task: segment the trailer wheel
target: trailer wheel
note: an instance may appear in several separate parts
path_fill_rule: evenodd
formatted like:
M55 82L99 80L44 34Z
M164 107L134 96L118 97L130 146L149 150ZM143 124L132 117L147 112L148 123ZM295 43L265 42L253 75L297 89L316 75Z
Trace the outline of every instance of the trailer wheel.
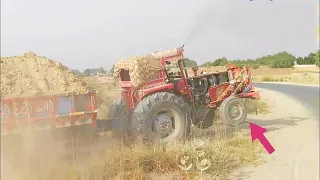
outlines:
M136 108L133 113L132 123L132 127L134 137L136 141L141 142L153 142L157 141L168 142L173 141L182 140L189 135L190 131L190 124L191 126L190 116L187 110L187 105L182 98L179 97L174 94L167 92L158 92L147 97L140 102L138 104Z
M222 103L219 110L220 116L222 120L226 125L233 126L237 126L244 122L246 120L247 114L247 109L245 104L243 100L239 98L235 97L230 97L226 99L222 102Z
M111 130L112 132L112 136L117 139L121 140L123 142L127 142L130 140L131 136L131 132L130 127L131 127L130 122L130 117L128 108L126 103L120 95L113 103L112 103L109 109L108 119L113 120L112 122L112 126L113 126ZM117 121L117 117L118 119L120 121Z

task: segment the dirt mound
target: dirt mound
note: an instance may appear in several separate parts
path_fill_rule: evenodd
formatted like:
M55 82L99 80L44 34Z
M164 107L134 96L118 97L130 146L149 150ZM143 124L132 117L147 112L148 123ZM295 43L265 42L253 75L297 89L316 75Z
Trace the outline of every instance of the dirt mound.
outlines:
M1 97L12 97L31 96L49 94L53 94L61 92L70 91L82 92L90 89L87 84L83 81L78 79L74 73L66 67L60 63L42 56L37 56L34 52L29 52L21 56L6 57L2 57L0 62L1 66Z

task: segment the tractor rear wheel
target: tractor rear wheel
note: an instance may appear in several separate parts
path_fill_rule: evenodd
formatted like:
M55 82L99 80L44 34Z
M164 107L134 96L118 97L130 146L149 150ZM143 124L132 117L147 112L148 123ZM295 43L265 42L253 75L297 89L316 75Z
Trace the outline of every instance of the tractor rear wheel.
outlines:
M108 119L111 120L112 120L112 126L113 126L111 130L112 132L112 136L116 139L118 139L122 141L123 142L129 142L130 138L131 138L130 123L130 117L128 107L126 103L120 95L113 103L112 103L109 109Z
M226 99L222 102L222 103L219 110L219 113L222 120L226 125L233 126L237 126L244 122L246 120L247 114L247 109L245 104L243 100L239 98L235 97L230 97Z
M132 122L132 129L134 137L138 142L153 142L158 141L165 142L176 141L181 140L188 136L190 132L190 124L191 126L190 116L187 110L187 105L183 99L174 94L167 92L158 92L147 97L140 102L138 104L136 108L133 113Z

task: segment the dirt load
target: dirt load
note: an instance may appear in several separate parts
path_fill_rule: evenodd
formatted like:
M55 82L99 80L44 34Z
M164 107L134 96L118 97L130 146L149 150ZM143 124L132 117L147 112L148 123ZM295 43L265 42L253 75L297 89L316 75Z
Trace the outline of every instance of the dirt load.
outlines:
M159 71L164 68L163 67L160 62L155 56L151 55L145 55L141 56L131 57L125 58L120 60L115 63L114 74L115 78L116 76L118 81L119 79L121 69L122 70L128 70L130 75L131 83L134 87L137 87L143 83L153 79L154 77L158 75Z
M39 56L32 52L26 52L23 56L1 57L1 98L44 95L51 94L68 91L83 92L90 89L88 85L83 81L77 78L75 74L70 70L59 62L49 59L43 56Z

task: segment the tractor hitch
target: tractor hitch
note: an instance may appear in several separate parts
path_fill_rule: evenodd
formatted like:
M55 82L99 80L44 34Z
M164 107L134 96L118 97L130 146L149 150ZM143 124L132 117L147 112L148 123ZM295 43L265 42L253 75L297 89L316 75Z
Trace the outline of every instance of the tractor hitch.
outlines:
M121 131L127 124L127 122L130 120L126 117L115 117L117 118L105 119L97 119L97 134L102 133L108 131L117 131L117 130Z

